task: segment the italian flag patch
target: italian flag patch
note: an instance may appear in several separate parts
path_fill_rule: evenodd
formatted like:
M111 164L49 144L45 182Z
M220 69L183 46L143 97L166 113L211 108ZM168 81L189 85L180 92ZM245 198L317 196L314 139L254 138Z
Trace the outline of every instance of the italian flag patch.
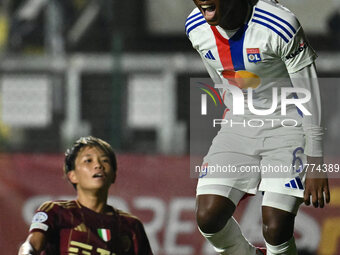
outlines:
M106 242L107 242L111 240L111 233L109 229L97 229L98 235Z

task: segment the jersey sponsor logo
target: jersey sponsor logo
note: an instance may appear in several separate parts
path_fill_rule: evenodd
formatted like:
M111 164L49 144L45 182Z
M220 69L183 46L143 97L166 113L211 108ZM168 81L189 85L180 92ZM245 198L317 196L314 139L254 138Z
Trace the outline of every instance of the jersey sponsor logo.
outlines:
M297 56L298 55L308 47L308 44L306 42L302 42L301 44L300 42L299 48L294 52L286 56L287 61L288 60L293 58Z
M48 215L44 212L38 212L33 216L32 223L40 223L44 222L48 219Z
M285 187L295 189L304 190L304 188L301 180L300 177L295 177L295 178L291 180L287 183L286 182Z
M244 89L251 88L256 88L260 85L261 81L261 78L257 75L251 72L243 70L235 71L224 70L222 73L223 76L228 79L228 83L237 87L243 90L244 94L248 92Z
M216 60L211 51L210 49L205 55L205 58L212 60Z
M261 57L260 51L259 48L248 48L246 49L248 60L251 63L256 63L262 60Z
M95 249L95 247L91 245L75 241L71 241L70 243L70 247L68 249L69 254L90 254L109 255L117 255L116 253L112 253L109 251L105 249L99 248ZM96 253L92 253L94 252L94 249Z
M97 229L98 235L106 242L107 242L111 240L111 233L109 229Z

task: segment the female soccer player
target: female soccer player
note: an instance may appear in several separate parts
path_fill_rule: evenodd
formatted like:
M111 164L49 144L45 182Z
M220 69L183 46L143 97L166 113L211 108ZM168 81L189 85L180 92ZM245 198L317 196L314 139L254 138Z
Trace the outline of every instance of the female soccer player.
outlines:
M316 55L306 39L302 28L294 14L274 0L193 0L197 6L185 21L186 34L200 55L209 74L215 84L219 84L222 98L229 111L225 114L224 121L229 124L221 127L203 161L206 171L211 167L233 165L239 170L238 175L220 176L206 174L199 179L197 187L197 205L196 214L198 226L202 234L215 248L220 254L237 255L273 254L290 255L297 255L293 233L295 216L302 201L309 205L311 196L314 207L324 207L324 199L328 203L330 199L327 176L321 171L315 175L308 166L315 166L319 169L323 163L320 95L314 63ZM267 249L257 249L244 238L237 223L232 215L241 198L246 194L255 194L258 189L264 192L262 205L263 231ZM263 168L292 169L287 173L266 177ZM249 174L241 171L249 167L261 169L258 173Z
M74 143L73 147L67 150L65 156L64 172L68 179L77 191L77 199L72 201L59 201L47 202L40 206L33 218L28 237L19 250L19 255L33 255L40 254L43 250L47 254L83 254L116 255L120 254L135 255L151 255L152 253L147 237L142 224L136 217L107 205L108 192L110 187L115 181L117 170L116 157L110 145L101 139L90 136L81 138Z

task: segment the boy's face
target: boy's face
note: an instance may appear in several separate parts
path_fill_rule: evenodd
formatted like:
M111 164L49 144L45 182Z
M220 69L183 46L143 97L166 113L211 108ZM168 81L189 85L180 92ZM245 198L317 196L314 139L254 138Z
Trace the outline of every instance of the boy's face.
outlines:
M109 189L110 185L114 182L116 175L112 168L111 163L109 158L100 148L87 146L80 149L75 160L75 169L68 173L68 178L72 183L77 185L77 190L93 190L93 191L106 189L107 190Z

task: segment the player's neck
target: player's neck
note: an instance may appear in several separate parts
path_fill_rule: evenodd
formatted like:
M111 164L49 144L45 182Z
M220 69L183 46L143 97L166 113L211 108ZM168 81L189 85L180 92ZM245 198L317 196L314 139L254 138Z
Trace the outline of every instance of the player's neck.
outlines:
M107 192L98 194L94 194L89 192L79 191L78 192L77 199L79 203L83 206L87 207L89 209L94 211L98 213L103 213L105 210L107 203Z
M237 31L238 29L248 22L249 19L251 14L252 8L252 6L248 4L247 4L236 10L232 13L230 14L231 18L228 20L232 22L229 22L225 21L225 23L221 22L220 27L226 31L227 32Z

